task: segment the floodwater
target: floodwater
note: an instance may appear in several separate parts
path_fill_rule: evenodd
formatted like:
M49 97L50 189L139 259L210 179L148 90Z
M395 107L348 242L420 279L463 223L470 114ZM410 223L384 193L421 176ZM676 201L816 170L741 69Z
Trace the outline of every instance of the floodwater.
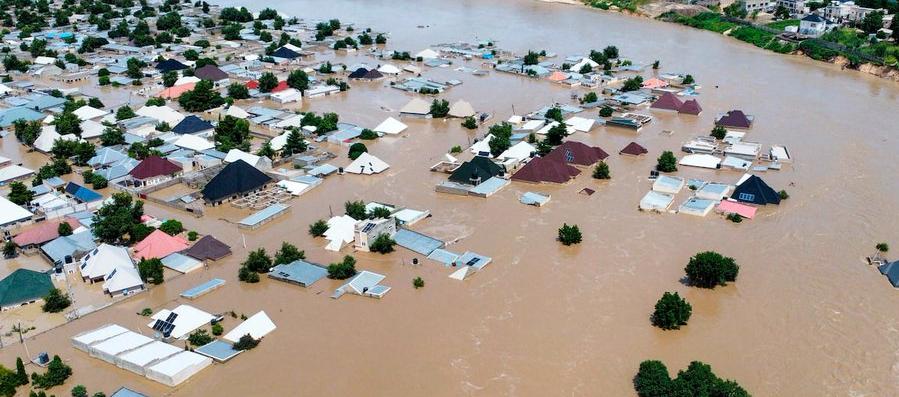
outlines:
M899 85L797 57L778 56L712 33L610 13L527 1L342 1L294 1L279 3L280 12L312 18L332 18L391 32L389 48L417 51L432 43L491 38L510 50L544 49L564 55L617 44L624 56L647 63L660 58L664 71L690 72L704 88L699 99L705 111L699 118L662 114L640 133L602 128L572 138L601 146L610 154L611 182L595 182L587 172L566 186L537 186L514 183L488 200L437 194L432 187L446 176L427 171L452 145L465 145L484 132L467 133L456 120L411 120L406 134L366 143L370 151L393 166L384 174L370 177L351 175L329 177L323 185L291 202L291 213L255 231L242 233L233 223L249 213L226 207L210 209L202 220L147 204L147 212L158 217L179 217L187 228L214 235L232 245L235 255L192 274L174 277L149 292L26 341L29 351L59 354L75 368L71 382L109 393L122 384L154 396L327 395L536 396L633 396L632 379L641 360L661 359L674 373L696 359L710 364L720 376L735 379L756 396L899 396L899 294L863 259L880 240L899 244L897 137ZM237 282L237 268L249 249L264 247L272 253L283 239L298 245L313 262L328 263L341 258L305 232L311 221L341 213L344 200L382 201L433 212L413 228L446 239L460 239L450 250L471 250L494 257L491 266L462 283L446 277L452 271L427 260L411 266L413 254L402 249L388 256L357 254L358 268L384 273L392 290L381 301L349 295L335 301L328 297L340 282L324 280L307 289L265 279L253 286ZM735 225L712 214L706 218L638 212L637 203L650 186L646 178L661 150L675 150L691 136L707 134L717 112L740 107L757 118L746 140L787 146L795 155L796 164L762 175L775 189L788 189L791 198L778 207L762 209L754 220ZM171 389L89 357L69 345L71 336L111 321L147 333L146 318L135 315L145 306L156 309L184 303L178 293L212 277L224 278L228 285L190 303L211 312L253 313L264 309L279 327L259 347ZM501 120L569 97L570 90L550 83L494 73L482 78L442 68L425 72L436 79L458 78L465 83L445 93L448 100L464 99ZM338 111L344 121L373 127L411 97L375 82L354 84L349 94L311 100L303 110ZM710 291L686 287L680 281L689 256L710 248L735 258L742 268L737 283ZM690 324L677 332L651 327L648 316L663 291L677 291L694 305ZM553 240L562 222L577 223L584 234L583 244L565 248ZM682 169L677 175L733 183L738 172ZM518 204L517 197L525 190L552 194L552 201L541 209ZM633 139L647 147L650 155L632 159L613 154ZM0 351L3 365L10 366L25 350L18 344ZM340 156L334 164L346 166L345 148L331 146ZM420 275L427 287L415 291L410 280ZM585 186L598 191L590 197L576 193ZM228 317L226 331L239 322Z

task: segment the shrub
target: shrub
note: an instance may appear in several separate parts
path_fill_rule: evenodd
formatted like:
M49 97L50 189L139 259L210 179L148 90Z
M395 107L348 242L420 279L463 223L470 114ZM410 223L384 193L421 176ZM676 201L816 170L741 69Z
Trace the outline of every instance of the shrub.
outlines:
M222 335L224 330L222 325L219 323L214 323L212 326L212 334L216 336L218 336Z
M195 231L189 231L187 235L189 241L196 241L198 238L198 233Z
M348 156L351 160L355 160L363 153L369 152L367 148L363 143L357 142L349 146Z
M58 355L55 355L47 367L47 371L43 374L32 373L31 378L33 386L38 389L48 389L63 384L72 374L72 369L68 365L64 364Z
M241 266L239 269L238 277L240 281L248 283L258 283L260 280L259 273L250 270L245 266Z
M569 225L568 226L566 222L558 231L558 240L563 244L567 246L580 243L582 240L582 236L578 226L576 225Z
M152 315L152 313L153 313L151 308L147 307L147 308L142 309L140 313L137 313L141 316L148 317Z
M415 277L413 280L413 287L416 289L423 288L425 284L424 280L420 277Z
M726 257L716 252L710 251L706 251L697 254L690 259L685 269L686 274L691 284L692 285L703 288L713 288L717 286L724 286L729 282L735 281L739 271L739 267L733 258Z
M72 397L87 397L88 393L86 387L82 385L76 385L76 386L72 388L71 393Z
M162 262L159 258L153 258L149 259L141 259L137 266L140 276L143 281L158 285L164 282L164 270Z
M727 131L725 127L716 125L711 131L709 135L719 140L724 139L727 133Z
M67 222L63 222L58 225L58 234L61 236L68 236L72 234L73 232L71 225Z
M781 200L785 200L789 199L790 196L789 195L786 191L787 190L780 190L778 193L779 197Z
M174 236L180 233L184 230L183 225L180 221L173 219L169 219L164 222L160 225L159 229L169 235Z
M281 248L277 251L276 251L273 263L275 265L291 263L298 260L305 259L305 252L299 249L295 246L287 242L282 242Z
M360 200L355 201L349 201L345 202L344 206L345 210L345 214L357 220L361 220L368 219L368 214L366 211L366 207L364 202Z
M585 95L581 100L580 102L583 103L594 103L598 101L598 97L596 93L591 91L586 94Z
M324 233L328 230L328 226L326 220L318 220L309 226L309 234L315 237L319 237L324 236Z
M370 243L369 248L372 252L376 252L382 254L386 254L394 251L394 246L396 243L388 234L384 233L378 235L372 243Z
M62 311L71 305L71 301L69 297L56 288L52 288L44 298L44 303L41 309L45 312L52 313L57 313Z
M477 129L478 125L476 120L474 117L470 116L464 119L461 124L464 128L472 130Z
M634 379L634 387L639 397L699 396L750 397L749 393L733 381L718 378L712 371L709 365L696 361L692 362L686 370L679 372L677 378L671 379L664 364L659 361L652 360L641 362L639 370Z
M611 117L614 111L610 106L605 106L600 109L599 114L602 117Z
M741 223L743 219L739 214L733 213L729 213L725 218L735 223Z
M673 293L665 292L661 298L657 302L651 319L653 324L658 327L666 330L679 329L681 325L686 325L692 313L692 307L687 301L679 296L677 292Z
M430 114L435 118L442 118L448 116L450 106L448 101L435 99L432 102L430 109Z
M376 139L379 137L377 133L370 129L363 129L359 137L360 139L367 140L371 140Z
M259 340L254 339L251 335L247 334L240 338L237 342L232 345L235 350L249 350L254 348L259 345Z
M192 345L197 346L202 346L212 342L215 339L210 335L209 335L205 329L201 329L194 332L189 335L188 340Z
M592 175L594 179L599 179L603 180L607 179L611 179L609 167L604 161L600 161L596 166Z
M457 154L462 152L462 147L459 145L455 145L450 149L450 153L453 154Z
M356 262L352 256L346 255L341 262L330 264L327 269L328 271L328 278L340 280L348 279L356 274L355 264Z
M888 252L889 250L889 246L887 243L883 242L876 244L876 248L879 252L884 253Z
M673 172L677 171L677 159L671 151L664 151L657 160L657 164L656 169L661 172Z

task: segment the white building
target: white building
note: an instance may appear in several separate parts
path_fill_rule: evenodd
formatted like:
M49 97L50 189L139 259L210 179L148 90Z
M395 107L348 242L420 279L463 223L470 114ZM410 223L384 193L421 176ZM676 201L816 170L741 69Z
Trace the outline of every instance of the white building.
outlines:
M827 25L827 21L823 18L815 14L808 14L800 20L799 33L801 35L812 37L819 37L826 31Z
M392 218L383 218L381 219L368 220L360 222L355 225L354 236L354 246L357 250L370 252L370 244L374 242L381 234L385 234L392 238L396 231L396 221Z

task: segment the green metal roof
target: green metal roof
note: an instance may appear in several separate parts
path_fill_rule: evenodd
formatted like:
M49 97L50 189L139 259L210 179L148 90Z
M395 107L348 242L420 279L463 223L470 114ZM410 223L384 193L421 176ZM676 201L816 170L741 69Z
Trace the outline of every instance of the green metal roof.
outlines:
M54 286L48 274L25 269L17 269L7 277L0 281L0 307L10 306L40 298L45 297Z

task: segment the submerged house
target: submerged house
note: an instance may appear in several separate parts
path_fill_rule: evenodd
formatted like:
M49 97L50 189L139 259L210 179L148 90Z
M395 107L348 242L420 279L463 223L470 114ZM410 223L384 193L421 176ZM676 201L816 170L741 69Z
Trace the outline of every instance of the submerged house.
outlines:
M150 156L143 160L129 172L133 185L139 187L145 187L152 186L169 181L182 173L183 167L167 159L155 155Z
M779 204L781 199L779 193L769 186L758 176L753 175L738 185L731 196L731 198L741 202L759 205L775 204Z
M355 224L354 231L354 246L357 250L370 252L370 245L382 234L392 238L397 233L396 222L391 216L387 218L377 219L361 221Z
M598 147L593 147L577 141L565 141L554 149L544 157L545 159L577 166L589 167L603 160L609 156L605 151Z
M505 168L485 157L481 156L475 156L472 160L465 162L456 169L448 178L450 181L463 184L476 185L493 177L502 177L505 173Z
M746 115L742 110L732 110L720 116L719 116L715 123L720 126L727 128L747 129L751 128L753 120L753 116Z
M625 155L638 156L649 153L647 149L641 145L635 142L631 142L618 152L621 155Z
M318 265L302 260L298 260L293 262L274 266L267 276L270 278L304 287L308 287L317 281L327 276L328 272L323 266Z
M510 179L523 182L538 183L548 182L551 183L565 183L575 178L581 171L577 168L570 165L568 163L546 158L536 157L530 161L516 172Z
M242 160L238 160L225 166L202 190L202 194L206 202L213 205L220 204L225 201L235 197L249 193L263 188L272 181L272 178L249 164Z

